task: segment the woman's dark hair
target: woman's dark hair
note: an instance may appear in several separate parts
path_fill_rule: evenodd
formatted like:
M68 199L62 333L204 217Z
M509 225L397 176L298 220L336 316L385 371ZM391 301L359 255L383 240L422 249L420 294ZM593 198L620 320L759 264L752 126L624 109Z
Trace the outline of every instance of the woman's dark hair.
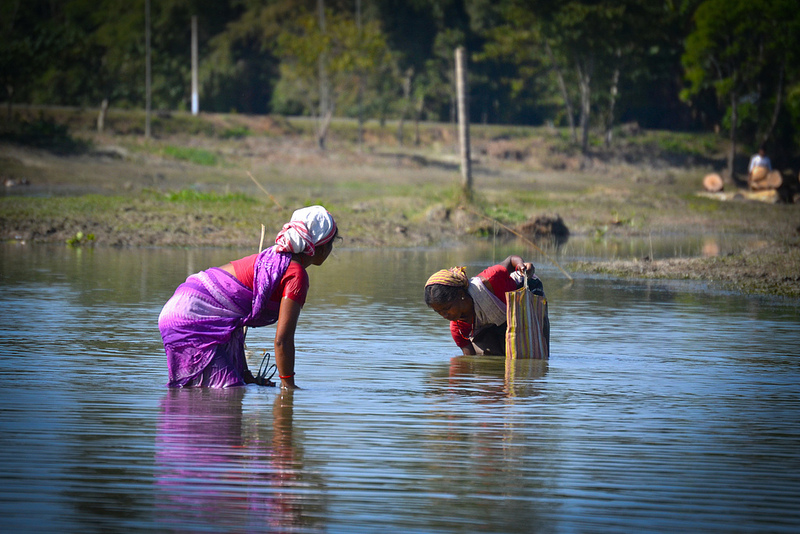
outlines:
M452 286L437 284L432 284L425 287L425 301L426 305L430 306L433 304L444 304L456 301L468 294L465 287Z
M339 235L339 231L338 227L334 230L334 234L329 241L325 243L325 245L329 244L333 245L335 241L336 242L340 242L344 239Z

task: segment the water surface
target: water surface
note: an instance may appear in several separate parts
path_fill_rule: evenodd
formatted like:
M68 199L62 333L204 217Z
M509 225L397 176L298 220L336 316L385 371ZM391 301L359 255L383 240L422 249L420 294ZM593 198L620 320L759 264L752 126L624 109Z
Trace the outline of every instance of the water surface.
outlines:
M514 250L337 251L324 266L309 269L312 287L299 324L297 382L303 389L292 394L255 386L225 390L167 390L165 359L156 324L161 306L188 274L251 252L223 250L121 250L3 245L0 251L0 531L101 532L124 530L326 532L796 532L800 524L800 375L798 302L725 294L710 286L669 282L632 282L580 276L571 284L542 258L536 259L548 293L553 329L550 361L506 365L502 359L458 356L444 321L424 307L421 287L430 272L456 264L466 264L471 275ZM275 331L267 327L249 331L250 367L256 368Z

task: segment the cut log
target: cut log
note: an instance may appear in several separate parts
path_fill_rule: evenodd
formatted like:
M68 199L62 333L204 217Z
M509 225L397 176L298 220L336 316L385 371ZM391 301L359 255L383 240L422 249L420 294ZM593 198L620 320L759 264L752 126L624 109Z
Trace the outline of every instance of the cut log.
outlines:
M780 172L776 170L772 170L764 175L763 179L757 180L754 179L750 181L750 189L754 191L758 191L774 189L778 189L784 181Z
M723 180L719 174L715 173L707 174L703 179L703 186L706 191L711 192L719 192L723 190L724 186Z
M753 182L758 182L763 180L766 178L769 171L766 167L758 166L752 170L750 175Z

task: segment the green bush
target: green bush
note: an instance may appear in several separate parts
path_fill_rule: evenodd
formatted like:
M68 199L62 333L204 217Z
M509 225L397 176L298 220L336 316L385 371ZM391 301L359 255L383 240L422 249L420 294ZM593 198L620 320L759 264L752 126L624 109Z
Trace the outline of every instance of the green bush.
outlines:
M219 136L223 139L240 139L251 135L251 132L248 127L244 126L234 126L223 131Z
M32 121L22 120L0 131L0 139L20 144L49 150L61 154L76 154L85 153L90 147L90 142L70 137L68 126L64 124L59 124L52 118L40 114L39 118Z

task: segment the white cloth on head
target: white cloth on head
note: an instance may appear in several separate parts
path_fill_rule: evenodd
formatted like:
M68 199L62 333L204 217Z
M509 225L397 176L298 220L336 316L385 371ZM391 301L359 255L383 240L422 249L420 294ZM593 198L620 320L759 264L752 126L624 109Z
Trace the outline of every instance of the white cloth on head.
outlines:
M330 213L322 206L316 205L296 210L293 214L289 222L285 224L276 237L276 249L280 252L300 253L314 255L316 247L331 241L336 234L337 226Z

